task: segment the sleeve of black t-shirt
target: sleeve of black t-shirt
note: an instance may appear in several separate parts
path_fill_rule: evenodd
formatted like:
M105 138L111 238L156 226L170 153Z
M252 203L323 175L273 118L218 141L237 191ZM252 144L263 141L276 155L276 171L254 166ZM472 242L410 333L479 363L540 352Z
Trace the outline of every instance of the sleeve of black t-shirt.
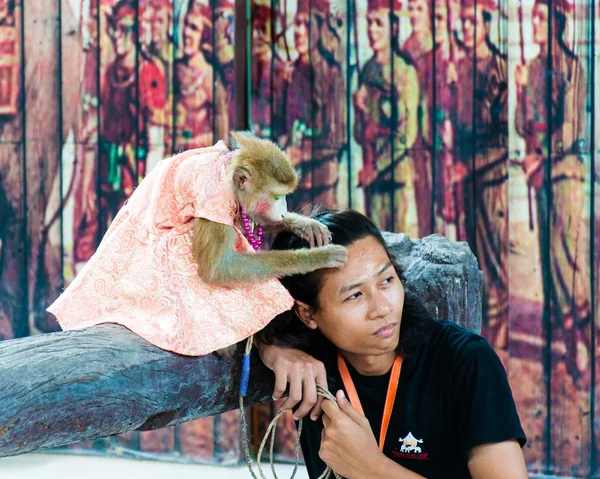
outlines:
M477 446L517 439L522 447L527 440L521 425L505 370L497 354L484 338L476 337L466 343L454 361L452 384L454 407L456 414L458 441L466 459L472 449Z

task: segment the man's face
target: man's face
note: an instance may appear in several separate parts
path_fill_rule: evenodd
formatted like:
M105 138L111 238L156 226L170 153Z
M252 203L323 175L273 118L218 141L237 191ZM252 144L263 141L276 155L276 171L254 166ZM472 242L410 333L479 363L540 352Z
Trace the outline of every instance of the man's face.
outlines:
M463 33L463 40L466 47L472 49L481 46L485 43L486 31L483 15L481 11L476 11L475 7L464 7L461 12L461 18Z
M254 25L253 34L253 45L252 50L253 54L262 57L271 53L271 26L269 18L257 18L257 19Z
M203 31L203 16L196 13L188 13L185 18L183 33L183 51L185 56L194 56L200 49Z
M386 8L380 8L369 11L367 18L368 36L371 48L376 52L382 51L390 45L391 33L390 10Z
M299 55L304 55L308 53L309 47L309 17L307 13L301 13L296 15L294 22L294 38L296 49Z
M408 11L411 25L414 32L426 32L430 30L429 7L428 0L408 0Z
M135 51L135 13L133 12L122 10L123 14L109 23L109 27L108 32L112 41L117 58L123 58L129 53Z
M543 45L547 44L548 40L548 19L549 15L548 6L544 4L536 3L534 7L532 16L533 32L533 39L535 43L539 45Z
M168 41L169 32L169 28L171 13L167 7L163 7L156 10L155 11L152 21L152 34L154 42L162 43Z
M441 44L447 40L448 36L448 10L444 5L443 7L438 4L435 9L434 17L435 33L435 40L437 45Z
M218 36L226 36L231 44L233 40L234 16L234 11L230 8L223 8L216 11L215 29Z
M140 32L139 39L141 44L147 46L151 44L153 38L152 25L154 14L154 9L150 7L146 7L139 17L139 24Z

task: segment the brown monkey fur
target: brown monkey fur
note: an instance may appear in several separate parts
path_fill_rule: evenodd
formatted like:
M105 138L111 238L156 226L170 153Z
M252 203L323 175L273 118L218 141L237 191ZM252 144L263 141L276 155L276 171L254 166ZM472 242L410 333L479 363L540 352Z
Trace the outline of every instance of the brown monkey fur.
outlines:
M286 154L272 142L258 138L246 132L231 132L232 137L240 144L240 148L231 160L228 171L234 195L243 206L250 220L263 223L265 230L275 231L285 229L307 240L314 248L290 251L236 252L234 248L237 235L233 227L196 217L192 237L193 256L198 265L198 274L207 283L224 286L233 286L237 284L260 281L309 272L317 269L343 267L347 258L347 249L338 245L328 245L330 233L325 226L313 219L287 211L284 197L278 199L273 195L287 195L294 191L298 183L298 176ZM228 356L236 349L232 347L217 351L222 355ZM269 203L268 211L256 211L258 204L264 206ZM242 229L243 224L238 216L235 223Z

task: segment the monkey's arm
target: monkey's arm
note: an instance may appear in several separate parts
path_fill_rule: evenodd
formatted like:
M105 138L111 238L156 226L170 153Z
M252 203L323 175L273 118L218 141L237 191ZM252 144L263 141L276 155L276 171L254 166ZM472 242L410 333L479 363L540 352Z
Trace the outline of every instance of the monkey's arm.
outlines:
M249 283L309 272L320 268L335 268L343 266L347 259L347 251L343 246L331 245L322 248L282 251L267 251L255 253L240 253L235 251L236 233L232 227L200 218L196 218L192 238L194 259L198 264L198 274L206 282L210 284L229 286L241 283Z
M297 236L309 242L311 248L315 246L325 246L329 244L331 239L331 235L327 227L315 219L311 218L295 213L287 212L282 222L277 225L264 225L265 231L278 231L283 230L291 232Z

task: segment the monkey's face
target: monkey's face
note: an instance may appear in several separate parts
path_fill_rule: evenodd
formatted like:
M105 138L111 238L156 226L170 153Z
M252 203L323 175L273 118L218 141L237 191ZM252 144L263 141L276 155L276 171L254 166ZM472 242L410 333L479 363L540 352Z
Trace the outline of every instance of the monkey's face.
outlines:
M283 220L284 216L287 212L286 191L279 186L268 188L263 193L262 188L257 188L250 184L245 189L240 196L240 202L243 204L248 216L258 223L266 225L277 225Z
M267 140L259 138L247 132L231 132L231 136L240 144L240 148L235 158L235 163L233 175L233 184L236 196L250 217L257 222L271 225L280 223L287 212L286 196L296 189L298 182L298 175L287 155L275 144Z
M323 270L321 277L322 285L318 298L318 308L307 315L302 311L303 307L299 306L298 312L300 317L309 328L318 329L336 346L344 352L357 355L379 355L394 352L398 344L404 299L404 290L399 278L385 250L374 237L368 236L347 246L348 260L344 268Z

